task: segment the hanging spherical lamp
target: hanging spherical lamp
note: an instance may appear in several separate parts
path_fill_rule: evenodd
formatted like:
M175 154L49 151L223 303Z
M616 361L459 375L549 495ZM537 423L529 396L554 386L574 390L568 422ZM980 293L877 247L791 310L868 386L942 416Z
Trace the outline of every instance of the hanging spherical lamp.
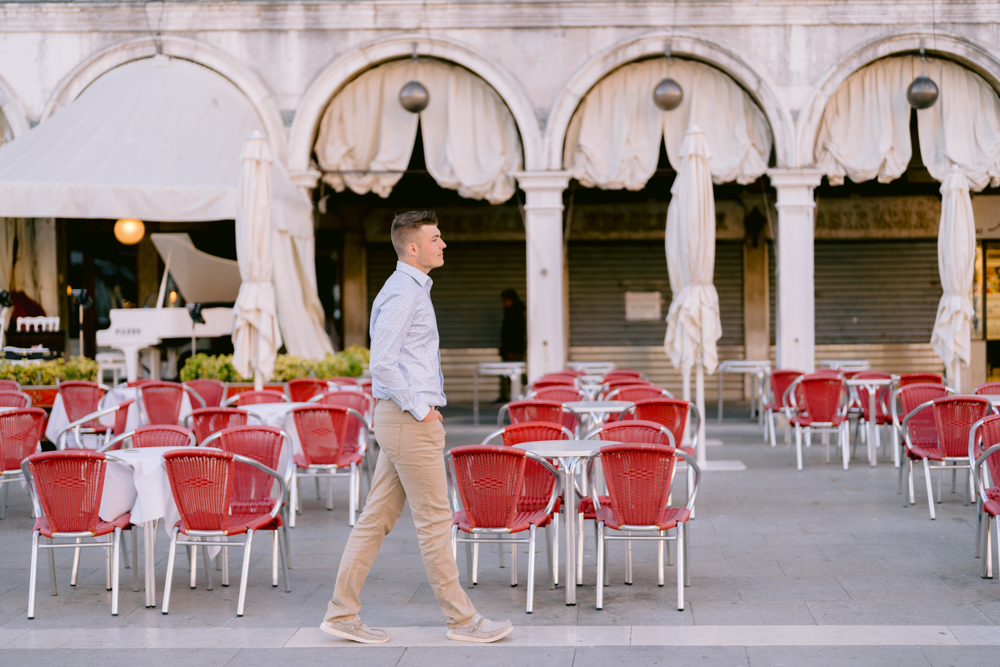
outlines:
M939 95L939 90L937 84L931 79L924 75L920 75L913 80L907 90L906 96L909 103L913 108L920 110L929 108L935 103Z
M415 113L419 113L425 109L429 103L429 94L426 88L418 80L414 79L406 83L400 91L399 96L400 103L408 112Z
M657 107L665 111L670 111L675 109L683 102L683 89L674 79L668 77L660 82L653 91L653 100Z
M114 226L114 234L116 239L121 243L125 245L134 245L140 242L144 236L145 230L143 222L137 219L118 219Z

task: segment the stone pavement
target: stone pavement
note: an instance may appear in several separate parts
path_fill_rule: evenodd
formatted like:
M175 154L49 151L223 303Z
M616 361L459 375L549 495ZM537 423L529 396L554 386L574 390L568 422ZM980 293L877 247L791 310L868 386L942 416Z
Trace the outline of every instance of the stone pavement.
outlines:
M131 571L123 571L119 617L110 616L102 555L85 551L79 586L69 588L70 551L57 552L58 597L51 597L47 567L40 563L35 621L25 619L31 526L27 496L12 487L7 515L0 527L0 665L35 665L71 660L76 664L131 665L146 659L183 661L187 665L365 664L385 665L541 663L580 666L628 660L634 664L787 665L995 665L1000 639L1000 582L979 578L980 561L973 558L975 510L962 502L960 476L957 494L950 494L950 478L936 521L930 521L919 471L916 505L903 509L891 461L871 470L859 456L846 473L836 463L826 464L820 440L805 454L805 470L795 471L794 449L765 446L755 424L734 420L721 427L710 421L709 436L725 443L709 449L709 459L742 459L746 472L706 474L698 501L698 517L690 526L691 583L684 612L676 611L675 567L667 567L665 587L656 586L655 545L635 543L635 585L624 585L624 544L610 544L611 586L605 589L605 609L594 610L594 529L587 527L583 582L576 607L565 606L563 586L548 590L544 540L540 538L534 614L525 615L526 547L519 558L520 586L509 586L509 569L499 569L496 552L483 551L478 585L469 593L478 609L490 618L512 618L516 632L496 646L470 646L444 640L443 620L426 581L408 511L385 543L363 592L363 617L370 626L390 628L395 641L385 646L361 647L327 637L316 630L330 595L341 548L349 533L345 482L330 513L305 483L305 510L292 534L291 594L270 586L270 551L262 539L254 551L245 617L235 618L239 558L233 559L232 585L205 591L203 578L194 591L185 584L186 558L180 557L169 616L143 606L143 594L131 592ZM454 410L447 420L449 446L478 442L492 427L472 427L466 411ZM157 540L157 600L162 599L167 540ZM465 582L465 559L460 551L459 566Z

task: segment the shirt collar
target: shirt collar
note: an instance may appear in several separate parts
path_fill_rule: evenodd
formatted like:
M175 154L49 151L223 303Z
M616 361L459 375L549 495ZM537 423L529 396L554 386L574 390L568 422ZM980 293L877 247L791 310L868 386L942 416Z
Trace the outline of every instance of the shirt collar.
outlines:
M397 261L396 270L406 274L415 280L420 286L427 287L433 284L433 282L429 275L410 265L401 261Z

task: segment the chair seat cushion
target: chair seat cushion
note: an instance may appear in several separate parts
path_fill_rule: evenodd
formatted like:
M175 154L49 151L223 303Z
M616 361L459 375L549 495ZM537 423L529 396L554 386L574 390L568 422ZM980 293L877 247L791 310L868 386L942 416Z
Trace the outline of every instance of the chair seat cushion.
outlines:
M231 512L235 515L250 515L269 514L272 508L274 503L273 499L266 502L240 501L232 501L231 506ZM280 512L269 525L254 529L257 530L274 530L281 527L283 523Z
M992 517L1000 516L1000 499L992 499L985 502L983 506L983 511L987 513Z
M234 507L234 513L227 517L226 525L223 531L223 535L236 535L244 533L248 530L262 530L273 529L280 526L280 515L277 515L273 520L269 513L237 513ZM188 529L183 525L183 521L178 521L174 527L180 527L182 533L186 534ZM277 526L271 526L277 521Z
M92 533L95 537L113 533L116 527L124 529L130 524L130 513L125 513L110 523L99 519L97 526L97 530ZM40 531L41 535L48 538L54 537L47 518L43 516L35 520L33 531L34 530Z
M540 497L528 496L522 495L518 502L518 511L531 512L544 510L549 501L549 496ZM562 496L557 496L556 501L553 507L552 513L560 513L562 505Z
M911 459L920 460L926 458L930 460L939 461L943 461L945 458L944 452L937 447L923 446L918 445L907 449L907 454Z
M363 454L359 451L353 453L344 455L339 462L324 462L313 461L312 464L317 465L334 465L338 468L342 468L349 467L351 463L360 464L363 459ZM303 454L295 454L293 458L294 462L299 469L307 469L310 464Z
M515 513L513 524L510 532L513 533L521 532L529 529L532 524L538 527L546 526L550 521L551 516L540 510L536 511L519 511ZM465 510L460 510L454 514L454 524L457 524L461 530L468 533L472 533L472 528ZM495 526L476 526L480 528L495 528Z
M833 422L813 422L813 421L808 414L794 417L791 418L790 422L795 425L805 428L813 425L814 423L818 425L826 425L831 424L834 428L840 425L846 420L840 416L834 417Z
M661 530L666 530L675 527L679 523L687 521L690 516L690 511L685 507L679 508L668 508L664 515L663 520L656 526ZM597 521L603 521L607 527L620 531L619 525L615 519L612 507L603 505L597 510L596 517Z
M582 514L585 519L591 520L596 518L596 514L594 508L593 498L590 495L581 499L578 505L578 513ZM606 506L610 504L610 495L599 495L599 501L602 506Z

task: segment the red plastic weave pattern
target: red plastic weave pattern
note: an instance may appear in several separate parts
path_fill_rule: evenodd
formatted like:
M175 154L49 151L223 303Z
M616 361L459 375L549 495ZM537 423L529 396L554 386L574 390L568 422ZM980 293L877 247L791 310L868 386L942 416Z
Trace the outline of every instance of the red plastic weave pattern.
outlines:
M105 392L98 383L86 381L67 381L59 383L58 392L62 399L63 405L69 422L74 422L89 414L96 412L99 408L99 403ZM84 428L92 428L101 426L95 421L84 425Z
M575 386L575 379L568 376L560 376L558 377L552 377L540 378L531 384L534 389L547 388L561 386Z
M526 459L524 450L504 446L474 445L454 448L450 451L454 468L456 485L470 526L474 528L512 528L522 488Z
M239 407L257 404L271 404L284 402L285 398L282 393L274 390L259 390L255 391L248 391L240 393L236 403Z
M617 388L617 392L613 397L609 397L609 400L633 401L665 398L662 388L649 384L627 384Z
M768 407L772 410L778 410L782 408L782 401L785 393L794 381L805 373L795 370L786 370L780 369L770 372L770 382L773 401Z
M35 454L29 457L29 467L43 512L52 532L97 532L104 479L105 454L86 450L75 449Z
M559 385L561 386L544 387L536 391L534 398L538 400L554 401L561 403L583 400L583 392L575 387L568 385Z
M904 373L899 376L899 382L900 388L914 384L944 384L944 379L942 375L934 373Z
M662 425L654 421L628 420L606 425L602 428L598 436L601 440L618 442L630 444L643 444L670 445L669 439L662 431Z
M325 380L341 386L353 386L358 385L358 379L353 377L332 377Z
M225 429L216 442L219 449L254 460L274 470L278 467L284 441L280 428L252 425ZM252 466L243 464L235 466L231 507L234 514L254 514L269 513L273 507L276 500L270 496L275 481L272 476Z
M341 391L329 392L324 395L317 404L352 408L367 419L371 419L372 407L372 402L365 392L353 390L345 390ZM344 436L345 442L351 443L347 451L352 453L358 450L358 439L361 433L362 425L357 419L349 419Z
M28 408L8 411L0 413L0 472L8 472L19 471L21 462L35 452L44 427L46 414L42 408Z
M981 445L979 450L975 452L977 457L984 451L992 446L1000 443L1000 415L992 415L985 418L979 432L981 437ZM1000 450L991 455L987 460L986 464L994 487L1000 487Z
M151 381L140 385L140 394L143 410L149 424L175 425L178 423L184 390L181 383L155 381Z
M31 400L29 395L20 391L0 391L0 407L7 407L20 409L29 407Z
M989 383L982 384L976 387L973 392L974 395L1000 395L1000 382L987 382Z
M137 428L132 435L132 444L133 448L154 447L187 447L191 445L190 437L191 431L183 427L168 425L152 425Z
M636 385L651 385L651 383L636 377L628 376L617 376L606 380L602 383L608 390L612 390L621 387Z
M349 423L358 419L349 413L345 407L337 406L305 406L294 409L292 412L302 449L302 454L308 465L343 465L348 457L358 451L357 439L350 441L346 439Z
M183 451L172 451L164 454L165 468L184 531L196 530L205 531L226 531L233 488L235 463L231 453L210 449L190 449Z
M550 498L555 479L541 464L529 458L526 462L521 498L518 504L518 511L539 511L545 508ZM560 424L545 422L526 422L505 427L502 434L504 446L513 446L527 442L569 439Z
M993 410L989 399L966 396L953 396L934 400L933 413L937 428L938 445L944 456L950 458L955 457L968 458L968 448L971 425L987 416Z
M891 385L886 385L878 388L876 394L876 423L883 424L888 423L889 417L885 412L884 405L887 405L892 390ZM869 392L867 388L863 386L856 386L859 404L863 418L867 421L871 420L869 413ZM871 379L878 379L887 380L892 378L892 374L868 371L864 371L855 374L853 378L858 380Z
M129 399L119 404L115 416L114 436L118 436L126 432L129 407L134 403L134 399ZM120 442L115 445L114 449L121 449L122 443Z
M687 419L690 407L690 402L680 399L659 398L636 401L634 413L636 420L650 421L667 427L678 444L682 442L686 426Z
M246 411L234 408L211 407L193 410L191 414L191 426L199 443L203 442L208 437L224 429L247 425L249 415Z
M20 391L20 386L18 382L14 380L0 380L0 391Z
M207 379L186 380L183 384L191 389L199 395L205 402L205 407L214 407L221 406L225 392L225 384L219 380Z
M807 413L809 423L839 423L843 417L841 409L845 392L845 386L841 377L823 373L807 375L802 378L799 385L802 391L803 405Z
M549 422L524 422L504 427L502 435L504 446L514 446L525 442L559 440L567 439L560 424Z
M515 401L507 405L512 424L534 421L541 421L558 423L575 432L579 421L574 414L563 411L561 402L534 399L533 400Z
M300 378L287 381L287 389L291 402L306 402L315 396L323 393L327 391L329 387L328 381L324 380L312 378Z
M641 372L629 369L616 369L609 372L603 377L603 381L605 382L614 378L623 377L628 377L640 379L642 378Z
M919 406L926 402L947 396L947 388L941 384L916 384L901 388L896 396L902 408L902 412L899 416L901 420ZM937 448L937 430L933 412L928 409L917 413L908 423L911 444L916 447Z
M615 521L620 525L645 526L661 524L665 513L676 459L675 448L659 445L618 444L601 447L601 460Z

